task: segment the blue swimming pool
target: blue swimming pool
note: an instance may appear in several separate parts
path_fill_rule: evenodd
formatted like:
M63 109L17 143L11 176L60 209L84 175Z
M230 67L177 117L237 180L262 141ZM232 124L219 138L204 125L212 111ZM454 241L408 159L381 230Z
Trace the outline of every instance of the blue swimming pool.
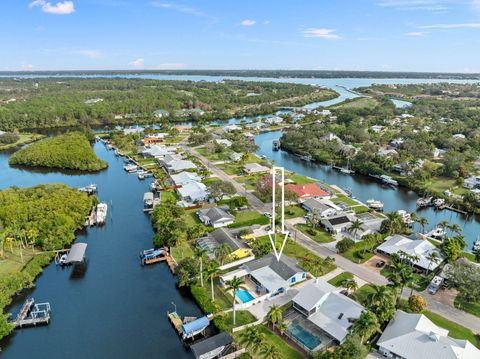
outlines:
M254 299L254 298L248 291L239 289L236 293L237 298L238 298L244 303L246 303Z
M307 347L308 349L312 350L314 349L321 344L321 340L317 338L311 333L299 325L297 324L293 324L295 325L290 326L287 331L296 339L301 343Z

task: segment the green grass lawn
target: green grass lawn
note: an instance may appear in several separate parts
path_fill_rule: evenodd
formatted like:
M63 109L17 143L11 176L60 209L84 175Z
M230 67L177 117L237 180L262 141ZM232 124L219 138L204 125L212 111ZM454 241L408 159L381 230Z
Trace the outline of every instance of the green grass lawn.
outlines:
M357 214L360 214L365 213L370 211L370 209L368 207L360 205L358 206L359 205L352 207L353 211Z
M364 97L360 97L354 99L343 102L341 104L335 105L329 108L335 109L346 108L353 108L357 109L362 108L371 108L375 107L378 103L377 99Z
M428 186L429 190L440 193L442 193L447 190L452 190L456 187L459 187L458 190L462 190L457 194L462 194L466 192L468 190L466 189L461 188L463 187L457 185L455 179L448 178L444 177L434 177L428 182Z
M207 187L213 184L213 183L220 182L221 180L220 178L216 177L212 177L205 179L202 181Z
M271 332L269 328L264 325L259 325L260 330L265 336L264 343L274 345L282 354L282 359L301 359L305 357L304 355L291 346L284 340L278 335Z
M428 318L435 324L445 329L449 330L449 336L458 339L464 339L469 341L476 346L479 347L479 343L475 335L471 330L451 321L450 321L439 315L428 311L424 311L423 314Z
M237 175L243 171L243 165L236 163L222 163L224 164L219 164L215 166L217 167L229 175Z
M373 285L369 284L365 284L365 285L361 287L356 291L355 290L354 296L355 300L363 305L366 305L367 303L367 299L369 294L373 292Z
M225 150L224 152L218 153L212 153L208 152L206 148L198 148L197 151L199 153L211 161L229 161L231 152L230 150Z
M428 285L433 278L434 274L432 272L428 275L416 273L414 272L413 276L415 281L414 288L414 289L418 291L422 291L426 289ZM387 277L391 270L391 268L387 266L387 267L383 268L380 273L384 276Z
M293 205L285 207L285 219L289 219L301 217L305 216L307 212L299 205Z
M178 199L178 195L175 191L171 190L161 191L161 202L170 201L172 201L177 202L179 198Z
M332 199L333 202L337 204L338 203L343 203L349 206L354 206L359 204L358 202L347 196L341 195L338 196Z
M337 287L341 286L344 281L348 279L352 279L353 278L353 274L349 272L343 272L328 281L328 283L329 283L334 286Z
M0 151L1 151L19 146L39 140L45 137L44 135L38 134L26 133L22 133L18 135L20 137L18 141L12 144L0 145Z
M374 254L373 249L380 243L376 243L368 245L362 241L360 242L356 242L350 249L343 253L341 255L355 263L363 263L372 258Z
M174 259L178 262L185 258L193 258L194 256L194 252L192 248L187 242L182 242L184 243L177 243L177 245L173 247L171 247L171 254Z
M256 185L258 181L261 177L265 176L265 174L253 174L251 175L247 175L236 178L235 180L240 183L244 184L245 188L248 190L254 190L256 189Z
M320 228L313 229L312 227L306 224L296 224L295 227L301 231L304 234L319 243L327 243L331 242L335 240L330 233L327 232Z
M231 225L228 227L235 228L252 225L255 224L259 224L264 225L269 223L270 221L267 217L263 215L256 211L238 211L235 217L235 222Z
M293 174L293 173L291 174L287 174L287 177L299 185L317 182L314 180L309 178L298 174Z
M234 327L233 322L233 312L230 312L223 315L216 316L214 319L214 323L219 330L231 332L231 330L235 327L243 326L244 325L255 322L256 318L248 311L244 310L236 310L236 323Z
M480 317L480 303L473 303L462 301L460 298L456 297L454 303L456 308L460 309L473 315Z
M10 249L5 248L4 252L5 258L0 260L0 276L15 272L21 271L27 262L33 257L35 252L31 249L24 249L22 252L23 258L23 262L18 248L13 248L13 251L10 251Z

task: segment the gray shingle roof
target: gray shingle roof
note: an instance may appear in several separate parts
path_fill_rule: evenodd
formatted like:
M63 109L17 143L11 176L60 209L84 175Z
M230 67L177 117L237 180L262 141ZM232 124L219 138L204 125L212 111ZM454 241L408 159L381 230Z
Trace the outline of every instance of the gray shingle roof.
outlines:
M269 267L282 278L286 280L290 278L297 273L304 272L306 271L301 267L292 259L284 255L281 256L278 262L273 252L261 258L250 262L245 265L251 271L253 271L263 267Z

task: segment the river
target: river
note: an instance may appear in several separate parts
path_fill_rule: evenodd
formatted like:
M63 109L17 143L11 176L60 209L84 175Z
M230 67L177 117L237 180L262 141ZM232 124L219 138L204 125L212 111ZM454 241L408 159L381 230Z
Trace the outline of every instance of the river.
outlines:
M76 188L95 182L99 187L99 198L109 204L108 222L101 228L92 227L78 234L77 241L87 243L88 267L84 278L70 278L71 268L59 268L53 263L46 267L36 283L36 287L25 294L41 302L50 302L52 309L52 322L47 326L18 330L0 344L4 351L0 353L1 358L15 359L34 358L153 358L162 357L189 358L194 356L186 350L167 319L166 312L174 309L172 302L176 304L179 314L197 316L202 312L188 296L182 296L176 287L176 281L164 263L142 267L138 256L141 250L151 247L153 232L149 217L143 213L143 193L148 190L150 181L139 181L135 175L128 175L123 169L123 161L98 142L94 147L98 156L109 163L109 169L96 174L83 174L20 170L8 166L8 153L0 153L0 189L12 186L25 187L45 183L65 183ZM11 309L15 315L25 297L21 295Z
M295 156L283 151L273 151L272 146L272 141L281 137L281 131L275 131L273 132L266 132L256 136L255 141L259 147L258 154L264 155L270 160L274 160L276 166L281 166L296 173L314 178L329 184L334 184L344 188L350 189L355 197L364 202L369 199L381 200L385 204L384 211L388 212L396 210L403 209L410 213L416 211L416 200L419 198L414 192L401 187L395 189L389 186L383 185L376 181L366 177L358 175L347 175L335 170L332 170L329 166L311 162L304 161ZM417 211L418 216L427 218L429 222L428 229L432 228L442 220L446 220L451 224L455 223L459 224L463 231L469 250L480 231L480 222L479 217L472 216L468 217L448 210L437 211L430 207ZM416 225L415 230L421 231L420 227Z

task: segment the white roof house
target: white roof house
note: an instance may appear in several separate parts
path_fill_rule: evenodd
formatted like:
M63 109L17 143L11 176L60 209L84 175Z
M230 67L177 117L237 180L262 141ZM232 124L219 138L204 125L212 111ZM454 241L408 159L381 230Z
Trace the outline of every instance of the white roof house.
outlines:
M270 171L270 169L268 167L260 165L261 164L255 163L249 163L244 166L244 171L248 174L261 173Z
M458 134L454 134L452 137L455 139L464 139L467 137L463 134L459 133Z
M380 133L384 128L384 126L378 125L374 125L370 127L371 130L376 133Z
M379 351L385 356L394 358L399 357L406 359L432 358L439 359L471 359L480 358L480 350L468 341L464 340L454 339L448 336L448 331L436 325L422 314L407 313L399 310L391 321L378 341Z
M177 190L182 200L187 203L195 203L202 202L208 199L208 194L207 187L203 183L199 182L191 182L178 189Z
M180 186L186 185L187 184L191 182L200 182L201 180L200 175L199 177L196 173L183 171L177 174L171 175L171 178L175 185Z
M225 132L230 132L239 130L243 129L239 126L234 124L230 125L223 126L224 133Z
M163 164L166 169L169 173L175 173L191 169L196 169L197 167L192 161L179 159L179 156L171 155L167 154L162 161Z
M354 319L358 319L363 311L364 307L341 293L341 289L337 288L322 280L318 279L316 281L301 288L299 293L293 299L293 307L298 311L307 317L309 321L313 323L330 337L342 344L347 335Z
M432 244L429 241L420 239L414 240L408 238L401 235L396 234L391 236L386 237L385 241L381 245L377 247L376 251L383 254L391 255L402 251L409 255L418 257L418 261L413 263L417 267L426 270L433 270L437 268L444 258L440 251ZM429 255L436 251L440 259L438 262L433 262L428 259Z
M232 146L232 142L227 139L217 139L215 140L217 144L223 145L227 147L231 147Z
M144 150L142 153L144 157L157 157L155 158L163 157L168 154L175 154L177 150L178 149L174 146L154 145L152 145L152 146Z
M243 155L242 153L233 152L230 156L230 160L235 161L233 162L237 162L241 160Z

